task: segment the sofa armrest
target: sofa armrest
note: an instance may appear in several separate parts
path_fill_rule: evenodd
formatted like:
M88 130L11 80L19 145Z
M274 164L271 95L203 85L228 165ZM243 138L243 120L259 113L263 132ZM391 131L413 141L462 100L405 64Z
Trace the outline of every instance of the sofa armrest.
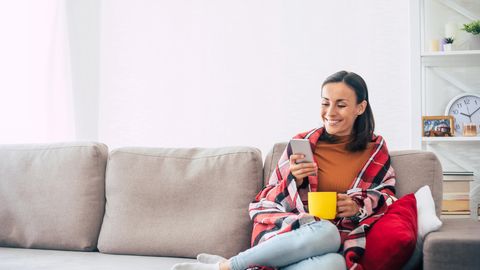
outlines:
M428 234L424 241L423 252L423 269L427 270L460 269L464 270L473 269L478 269L480 262L480 223L468 218L466 219L442 219L443 225L440 230Z

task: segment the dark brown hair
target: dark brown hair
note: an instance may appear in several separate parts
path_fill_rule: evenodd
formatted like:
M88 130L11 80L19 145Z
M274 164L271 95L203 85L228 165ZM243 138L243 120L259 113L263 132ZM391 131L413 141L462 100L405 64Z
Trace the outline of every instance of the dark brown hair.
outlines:
M372 138L375 126L373 113L368 98L368 90L365 81L356 73L344 71L339 71L328 77L322 84L322 90L325 84L342 82L349 86L356 94L356 101L359 105L363 100L367 101L367 106L363 114L359 115L356 119L354 123L350 142L346 146L349 151L353 152L367 149L366 148L369 141L370 142ZM328 134L324 133L328 141Z

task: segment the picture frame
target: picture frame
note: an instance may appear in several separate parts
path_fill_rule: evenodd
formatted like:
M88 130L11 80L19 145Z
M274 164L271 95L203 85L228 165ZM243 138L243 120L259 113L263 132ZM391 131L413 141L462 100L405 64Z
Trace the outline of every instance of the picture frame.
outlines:
M454 132L454 125L453 116L448 115L444 116L422 116L422 137L448 137L453 136Z

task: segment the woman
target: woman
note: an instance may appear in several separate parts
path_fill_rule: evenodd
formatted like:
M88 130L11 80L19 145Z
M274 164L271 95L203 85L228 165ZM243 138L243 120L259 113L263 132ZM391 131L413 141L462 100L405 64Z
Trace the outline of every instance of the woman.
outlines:
M383 137L374 135L374 118L368 99L368 91L364 80L358 75L352 72L340 71L327 78L322 86L321 117L324 126L296 136L293 138L304 138L310 141L316 162L296 164L296 160L303 158L302 153L291 153L290 147L286 148L266 187L259 193L249 207L250 216L254 222L252 237L252 247L228 260L216 255L200 254L197 258L199 263L186 263L174 265L173 269L240 270L251 268L279 268L287 270L330 269L362 269L358 262L365 246L365 233L395 199L394 195L395 175L390 163L390 158ZM337 218L332 221L316 219L306 211L308 190L315 191L338 191L337 204ZM343 257L336 252L343 251Z

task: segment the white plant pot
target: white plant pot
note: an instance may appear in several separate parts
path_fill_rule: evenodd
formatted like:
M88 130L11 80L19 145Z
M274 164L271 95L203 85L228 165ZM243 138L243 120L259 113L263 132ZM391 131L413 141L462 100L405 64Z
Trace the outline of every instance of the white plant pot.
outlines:
M472 35L469 40L469 49L472 50L480 50L480 34L476 35Z
M452 44L443 44L443 50L446 51L451 51L452 49Z

